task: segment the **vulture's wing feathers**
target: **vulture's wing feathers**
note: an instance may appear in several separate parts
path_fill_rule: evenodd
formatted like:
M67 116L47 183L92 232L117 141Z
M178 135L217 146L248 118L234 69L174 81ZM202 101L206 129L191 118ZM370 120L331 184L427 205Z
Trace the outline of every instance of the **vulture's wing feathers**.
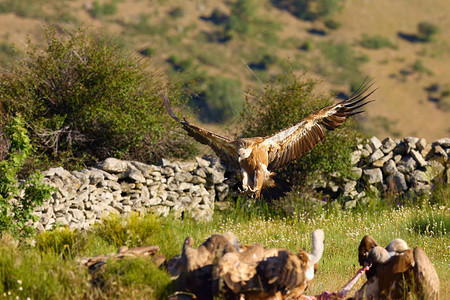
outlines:
M431 262L424 251L421 247L416 247L413 252L414 254L415 265L414 268L414 275L418 292L422 295L417 295L421 298L424 297L424 299L439 299L439 279L435 269Z
M172 110L170 106L169 99L167 93L163 93L163 98L164 104L168 112L172 118L182 125L183 129L187 131L189 136L193 137L194 139L203 144L210 146L215 153L225 162L233 165L239 169L239 165L237 159L238 155L237 150L234 141L226 137L219 135L197 126L189 122L184 118L182 120L178 118Z
M265 142L270 146L269 157L269 170L277 169L300 157L307 152L313 149L315 145L325 138L325 134L326 130L332 130L340 126L345 120L351 116L363 112L358 109L372 101L364 101L376 90L366 93L374 84L364 84L348 99L319 110L302 119L301 121L273 135L266 138Z

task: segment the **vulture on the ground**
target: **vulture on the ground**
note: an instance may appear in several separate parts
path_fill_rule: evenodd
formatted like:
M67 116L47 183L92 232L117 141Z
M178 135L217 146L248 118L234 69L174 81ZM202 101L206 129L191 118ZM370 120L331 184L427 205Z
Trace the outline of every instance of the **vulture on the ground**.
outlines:
M324 232L319 229L312 232L312 252L308 253L302 249L296 254L286 249L264 249L260 244L256 244L245 251L238 253L229 253L223 256L219 261L214 273L218 277L219 291L228 299L240 299L241 295L244 299L284 299L287 297L299 297L307 287L308 282L312 280L314 276L315 266L321 258L323 253Z
M212 299L216 296L220 296L226 299L291 299L287 297L296 297L301 295L306 288L309 281L313 279L315 268L323 253L324 232L320 229L314 231L312 235L312 253L301 250L296 254L284 249L276 249L266 248L258 243L251 245L239 247L237 239L218 235L213 235L197 248L193 248L193 241L191 237L186 238L181 255L168 262L168 268L174 277L178 276L178 289L194 293L198 299Z
M412 297L416 297L420 299L439 299L439 279L434 267L421 247L415 247L414 250L410 249L405 241L401 239L395 239L385 248L378 245L373 238L369 236L365 236L361 242L358 251L359 261L362 266L371 266L371 273L367 272L367 282L355 294L354 299L406 299Z

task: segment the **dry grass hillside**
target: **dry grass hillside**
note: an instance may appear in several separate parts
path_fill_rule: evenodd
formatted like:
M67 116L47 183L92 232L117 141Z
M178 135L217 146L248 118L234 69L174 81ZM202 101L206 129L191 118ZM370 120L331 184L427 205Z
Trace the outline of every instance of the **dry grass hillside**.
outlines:
M422 1L412 0L343 1L342 9L330 17L338 27L333 29L326 26L324 20L306 21L297 18L292 14L273 5L276 1L240 1L253 3L251 12L245 32L226 36L220 17L229 18L235 1L193 0L103 0L99 1L77 0L37 0L6 0L0 3L0 62L4 67L13 60L8 44L14 44L17 49L23 51L28 38L37 43L41 42L46 24L56 24L67 27L89 25L91 30L115 38L126 48L145 58L151 57L153 65L167 73L171 78L184 82L196 81L199 86L193 88L196 92L205 90L212 79L217 77L233 79L236 84L232 85L242 99L248 87L262 90L266 82L274 81L278 75L289 72L302 73L306 71L309 75L322 79L321 92L350 93L350 87L368 76L374 79L379 89L375 97L377 101L368 106L366 117L361 120L364 128L382 138L386 136L413 136L424 137L429 141L448 136L450 132L450 47L450 7L445 0ZM431 42L417 41L418 23L428 21L440 29ZM367 48L361 44L364 36L370 41L378 39L388 44L378 49ZM222 127L212 124L213 128Z

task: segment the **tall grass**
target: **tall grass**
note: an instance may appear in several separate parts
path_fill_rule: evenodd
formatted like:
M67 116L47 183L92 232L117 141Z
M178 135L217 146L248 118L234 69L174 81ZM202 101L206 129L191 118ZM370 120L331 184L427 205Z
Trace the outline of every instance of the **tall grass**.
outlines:
M199 222L189 219L160 218L150 214L132 214L127 217L111 216L104 219L101 224L96 224L90 232L72 231L63 228L37 235L34 246L16 242L8 236L3 236L0 242L0 295L11 293L11 297L39 299L93 298L118 299L140 298L162 299L174 291L169 276L162 270L156 268L149 258L107 262L100 272L91 273L77 262L77 258L115 252L118 246L126 245L130 247L153 244L160 245L160 253L169 258L180 253L184 239L189 235L193 237L197 246L213 233L233 232L242 244L261 243L268 247L286 248L296 252L300 248L311 250L310 234L319 227L325 231L325 250L316 275L308 290L307 294L318 294L326 290L339 290L358 270L357 249L362 236L371 234L382 245L386 245L395 238L400 237L411 247L419 246L423 248L436 268L441 281L441 292L443 296L450 292L450 279L447 273L450 260L450 239L448 235L450 225L449 184L436 187L432 196L407 201L392 197L384 198L375 198L350 210L345 210L338 201L297 207L289 214L269 203L260 201L250 202L242 197L235 200L233 209L216 212L212 222Z

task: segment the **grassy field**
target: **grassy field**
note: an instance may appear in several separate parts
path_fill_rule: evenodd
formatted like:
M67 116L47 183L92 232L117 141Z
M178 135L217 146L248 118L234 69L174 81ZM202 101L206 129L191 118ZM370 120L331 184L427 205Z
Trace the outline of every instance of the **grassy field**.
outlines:
M310 235L317 227L325 231L325 251L315 278L308 289L307 294L318 294L326 290L331 291L338 290L353 276L358 268L357 257L357 248L362 237L367 234L371 235L382 245L386 245L395 238L402 237L410 247L421 246L434 264L441 281L441 296L450 293L450 278L448 274L450 259L450 239L448 233L450 229L450 186L437 186L431 197L411 200L391 198L373 200L352 210L343 210L337 201L298 209L289 215L264 203L236 202L233 209L216 212L212 222L200 223L187 218L182 220L144 215L132 214L127 217L113 216L104 219L102 224L97 224L88 232L71 231L64 228L38 234L33 241L18 243L5 234L0 241L0 293L7 299L107 299L162 299L174 292L169 276L162 270L156 269L150 259L134 259L119 261L110 261L98 272L90 275L87 268L79 265L77 258L115 252L119 246L126 245L130 247L153 244L160 245L160 253L169 258L181 252L182 243L187 235L192 235L197 246L213 233L233 232L241 243L261 243L268 247L286 248L295 251L300 248L311 249Z

